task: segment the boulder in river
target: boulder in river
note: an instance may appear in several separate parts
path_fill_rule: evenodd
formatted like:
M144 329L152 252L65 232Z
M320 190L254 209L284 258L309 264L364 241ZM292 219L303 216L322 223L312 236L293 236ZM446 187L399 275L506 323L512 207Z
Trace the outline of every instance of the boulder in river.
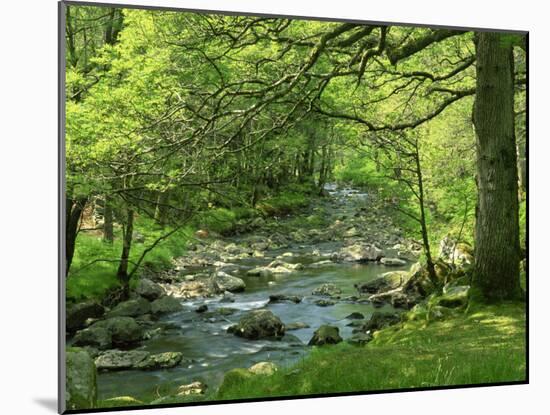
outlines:
M69 348L66 352L66 405L68 410L91 409L97 407L97 371L94 362L88 353L82 349L74 348Z
M102 350L110 348L112 344L112 336L110 331L105 327L94 325L92 326L78 331L74 337L73 344L80 347L87 346L93 347Z
M253 310L244 315L236 326L232 328L231 332L238 336L253 340L265 338L282 338L285 332L285 328L281 320L270 311L268 310Z
M149 357L150 353L146 351L138 350L125 351L117 350L109 350L98 356L95 360L95 364L98 370L107 371L124 370L133 369L136 365L145 360Z
M314 300L315 305L322 307L332 306L336 304L334 301L326 299L319 299L315 301Z
M78 303L67 307L66 314L66 329L70 332L84 327L88 319L100 318L104 315L105 311L104 307L95 301L86 301L84 302Z
M372 294L390 290L395 289L402 286L409 280L410 276L407 271L394 271L385 273L378 277L370 281L364 282L366 283L355 284L355 286L360 293L372 293Z
M172 368L180 364L183 358L183 354L180 352L162 352L164 353L153 354L149 355L146 359L136 364L134 367L136 369L155 370Z
M138 283L136 289L136 293L142 297L146 298L148 300L153 301L163 296L165 293L162 287L158 284L150 280L145 278L141 278Z
M250 276L255 276L266 277L272 275L272 270L266 267L257 267L247 271L247 275Z
M311 327L306 323L300 322L294 322L285 325L285 330L288 331L298 330L301 329L307 328Z
M151 303L151 310L152 314L157 315L167 314L176 312L181 311L183 307L180 301L176 298L172 296L165 296L156 300Z
M353 245L348 246L341 249L338 256L340 260L352 262L359 262L376 261L380 260L383 256L383 251L375 246L370 244L357 243Z
M329 283L325 283L318 287L312 291L312 295L325 296L336 296L342 293L341 289L336 286L335 284Z
M226 291L233 292L239 292L244 291L246 286L244 282L241 278L235 277L221 271L218 271L213 274L210 279L210 283L212 290L216 293L222 293Z
M344 317L347 319L353 320L357 320L364 319L365 318L363 314L359 312L354 312Z
M389 266L403 266L407 264L408 263L404 260L398 258L384 257L385 258L381 258L380 262L384 265Z
M302 301L302 297L295 295L275 294L273 294L269 296L269 303L290 302L295 303L299 303Z
M315 331L313 336L309 341L308 345L314 345L318 346L328 344L334 344L341 343L342 339L339 334L339 330L338 327L327 325L322 325Z
M143 297L137 297L139 298L132 299L122 302L118 304L108 313L108 317L135 317L147 314L151 312L151 303Z
M87 340L89 346L94 346L93 342L97 342L99 337L100 342L109 342L115 345L121 345L125 346L134 344L140 341L143 337L143 329L132 317L113 317L95 323L87 329L79 331L75 337L75 344L78 343L84 345L82 340ZM101 349L108 348L109 346L99 344L97 347ZM92 338L92 342L88 341Z

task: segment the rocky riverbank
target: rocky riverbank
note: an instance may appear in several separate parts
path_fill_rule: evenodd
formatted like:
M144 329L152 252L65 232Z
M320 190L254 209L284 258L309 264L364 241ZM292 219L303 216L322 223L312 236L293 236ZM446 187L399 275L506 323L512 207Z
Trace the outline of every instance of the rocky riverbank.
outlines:
M277 350L284 357L289 349L302 354L310 347L347 341L362 346L370 341L375 331L400 321L404 310L417 309L433 288L425 270L417 263L407 270L420 253L419 243L405 238L384 213L384 205L366 195L350 189L332 189L328 197L297 216L266 219L257 218L242 224L240 234L224 238L201 231L185 257L175 259L173 268L165 273L143 276L133 290L130 299L109 307L92 302L71 305L67 311L68 344L83 350L92 358L101 380L106 372L129 373L136 370L164 374L178 369L191 372L197 364L209 366L209 360L189 356L176 345L168 349L164 344L176 344L197 338L194 332L207 330L215 337L232 336L252 343L234 343L236 353L255 342L261 343L261 350ZM467 286L455 282L456 269L446 263L450 255L466 264L470 257L462 251L456 256L457 246L448 248L449 240L437 269L447 300L435 305L443 316L443 308L460 306L467 293ZM185 387L203 380L185 376L191 382L177 386L185 390L184 396L204 392L206 388ZM303 321L287 321L294 314L292 307L316 315L310 317L313 324ZM332 310L347 310L357 310L335 321ZM219 357L221 367L227 367L227 357ZM308 292L301 287L304 283L312 285ZM289 285L297 285L296 292L289 292ZM354 272L353 281L344 274ZM251 295L256 300L242 303ZM191 324L192 331L180 328ZM225 377L220 373L218 382Z

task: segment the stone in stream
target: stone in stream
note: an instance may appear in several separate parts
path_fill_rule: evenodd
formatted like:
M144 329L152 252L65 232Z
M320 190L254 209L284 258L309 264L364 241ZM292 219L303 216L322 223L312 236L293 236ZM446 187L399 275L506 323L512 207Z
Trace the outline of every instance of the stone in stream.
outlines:
M409 272L405 271L394 271L385 273L378 277L370 281L363 283L353 285L361 293L372 293L372 294L390 290L395 289L404 285L410 278Z
M75 330L82 328L86 325L87 320L92 319L99 318L103 316L105 312L105 308L96 302L92 301L87 301L79 303L67 307L66 314L66 327L67 331L72 332Z
M352 262L359 262L376 261L380 260L383 256L382 250L373 245L360 243L355 244L341 249L338 256L340 260Z
M335 296L341 294L342 290L335 285L336 284L329 283L325 283L318 287L312 291L312 295L325 296Z
M308 328L310 327L307 323L299 322L294 322L285 325L285 329L286 331L290 331Z
M310 346L314 345L318 346L328 344L334 344L341 343L342 339L339 334L339 330L338 327L331 326L327 325L322 325L315 331L313 336L310 340L308 344Z
M66 352L66 405L68 410L89 409L94 409L97 405L97 371L94 362L88 353L82 349L74 348L69 348Z
M214 293L222 293L226 291L233 292L239 292L244 291L246 286L243 280L237 277L232 276L222 271L218 271L213 274L210 279L210 286Z
M98 370L106 371L123 370L132 369L137 364L145 360L149 357L150 353L146 351L134 350L129 351L113 350L109 350L98 356L95 360L95 364Z
M195 309L195 312L199 313L203 313L207 311L208 310L208 306L205 304L203 304L201 305Z
M100 349L106 349L114 345L131 345L140 341L143 336L143 330L132 317L114 317L106 320L98 321L91 326L76 333L74 340L74 345L79 346L91 346Z
M184 308L181 303L177 298L170 296L165 296L156 300L151 303L151 311L153 315L159 315L172 313L180 311Z
M403 266L407 264L407 262L401 259L397 258L383 257L380 261L383 265L390 266Z
M80 347L83 346L89 346L103 350L110 348L112 344L111 335L110 331L107 328L98 326L92 326L77 332L74 337L73 344Z
M144 298L140 297L122 302L116 305L107 315L109 317L135 317L147 314L151 312L151 303Z
M123 351L119 350L110 350L101 354L95 359L95 363L98 370L107 371L127 370L131 369L150 370L154 370L171 368L176 366L182 361L183 355L181 352L168 352L153 354L146 351L140 350Z
M363 314L359 312L354 312L344 317L347 319L357 320L358 319L363 319L365 318Z
M275 294L273 294L269 296L269 303L288 302L296 303L300 303L302 301L302 297L295 295Z
M283 337L285 332L285 328L281 320L270 311L268 310L253 310L244 315L240 320L238 324L230 327L228 331L238 336L253 340L265 338L275 338L279 339Z
M334 301L326 299L319 299L315 301L314 300L315 305L322 307L332 306L336 304Z
M250 276L255 276L266 277L272 275L272 270L266 267L257 267L247 271L247 275Z
M158 284L150 280L145 278L141 278L138 283L135 291L139 295L144 298L148 300L153 301L163 296L165 293L162 287Z
M177 390L177 396L185 396L192 395L203 394L205 393L207 389L207 385L199 381L196 381L189 384L179 386Z

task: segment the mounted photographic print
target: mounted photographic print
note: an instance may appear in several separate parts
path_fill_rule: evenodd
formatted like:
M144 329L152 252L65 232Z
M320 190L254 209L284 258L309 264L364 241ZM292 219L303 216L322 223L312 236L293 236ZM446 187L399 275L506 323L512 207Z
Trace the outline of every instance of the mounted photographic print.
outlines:
M69 2L60 2L60 413L331 396L527 383L527 105L528 32L221 12Z

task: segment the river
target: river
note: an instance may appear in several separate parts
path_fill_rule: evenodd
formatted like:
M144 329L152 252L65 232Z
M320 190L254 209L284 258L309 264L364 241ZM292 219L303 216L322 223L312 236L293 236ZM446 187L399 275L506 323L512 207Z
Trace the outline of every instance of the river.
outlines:
M345 298L357 294L354 284L371 280L390 269L377 263L341 263L335 262L326 266L304 269L294 273L259 277L247 276L245 272L235 274L246 282L246 291L234 294L234 303L223 302L221 297L205 298L183 301L184 310L161 318L167 328L160 337L144 341L139 349L155 353L171 351L181 351L185 360L176 368L153 371L124 371L100 373L98 377L98 398L102 400L118 396L134 396L153 395L156 390L166 384L181 385L200 380L212 388L219 386L226 371L239 367L249 367L258 362L271 361L280 366L291 365L306 355L311 349L307 344L316 329L324 323L339 327L341 336L345 339L351 336L350 320L345 317L354 312L359 312L368 318L375 309L370 303L361 303ZM227 328L238 321L246 311L267 307L286 324L297 322L303 323L310 327L289 331L282 340L248 340L226 333ZM238 261L247 269L254 266L262 265L279 255L290 252L292 256L285 257L286 262L307 264L312 262L311 252L315 250L327 255L342 246L342 240L329 242L292 244L289 248L266 252L267 258L248 258ZM340 189L330 184L327 188L329 195L324 202L325 211L333 217L351 217L362 206L368 203L368 195L352 189ZM342 290L341 299L335 305L322 307L313 302L320 298L312 295L312 291L323 283L333 283ZM270 294L281 294L296 295L304 297L300 303L268 303ZM225 316L210 312L220 307L236 309L233 314ZM209 312L200 314L195 311L201 304L206 304ZM399 267L391 267L392 270L408 269L408 265ZM386 305L380 310L391 310L392 306Z

